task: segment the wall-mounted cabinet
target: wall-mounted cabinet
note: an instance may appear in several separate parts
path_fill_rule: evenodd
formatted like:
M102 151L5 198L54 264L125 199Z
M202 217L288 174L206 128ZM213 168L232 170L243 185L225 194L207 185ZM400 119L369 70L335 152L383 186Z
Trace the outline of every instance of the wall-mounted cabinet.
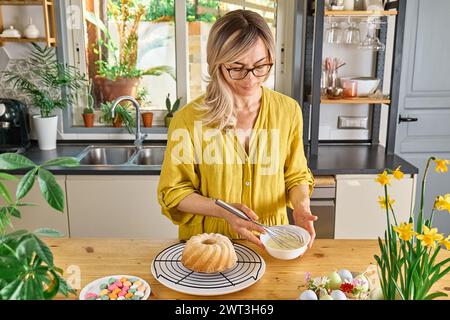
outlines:
M6 43L10 42L19 43L23 43L40 42L44 43L48 46L56 46L57 39L56 38L56 25L54 5L54 0L2 0L0 3L0 30L3 30L8 27L3 24L3 13L2 6L34 6L42 8L44 25L44 30L45 34L41 37L37 38L27 38L23 36L19 38L9 37L0 37L0 46L2 46Z

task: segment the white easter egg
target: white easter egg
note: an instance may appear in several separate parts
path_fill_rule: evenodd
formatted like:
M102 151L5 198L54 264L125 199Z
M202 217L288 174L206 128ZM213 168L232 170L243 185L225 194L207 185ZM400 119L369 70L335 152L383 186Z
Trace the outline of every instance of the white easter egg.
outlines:
M307 290L302 292L299 298L301 300L318 300L318 298L314 291L310 290Z
M342 282L352 282L353 278L353 277L350 271L346 269L342 269L338 271L338 273L342 280Z
M357 287L360 288L363 292L367 292L369 289L369 282L367 278L363 275L359 275L354 278Z
M333 290L330 294L331 297L335 300L347 300L347 298L345 294L340 290Z

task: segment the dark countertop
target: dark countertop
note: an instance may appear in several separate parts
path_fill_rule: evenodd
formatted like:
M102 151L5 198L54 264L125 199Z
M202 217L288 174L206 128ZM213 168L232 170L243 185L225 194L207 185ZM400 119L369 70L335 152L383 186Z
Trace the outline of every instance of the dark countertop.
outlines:
M408 162L396 155L385 155L385 149L381 146L375 146L353 145L349 146L327 145L323 145L319 147L319 152L318 156L307 155L308 164L312 172L316 176L332 175L341 174L378 174L387 168L394 169L400 166L402 171L407 174L414 174L418 173L418 169ZM82 166L74 168L65 168L57 167L49 169L55 174L66 175L160 175L160 167L156 166L141 166L131 165L129 166ZM73 141L58 144L57 150L45 151L40 150L35 145L23 154L39 165L48 160L63 156L76 156L85 148L89 145L96 145L111 144L111 142L87 141ZM164 141L148 142L144 145L157 146L165 145ZM126 145L132 145L132 142L122 141L117 141L113 144ZM27 170L16 170L11 172L17 174L23 174Z
M385 169L395 169L401 165L401 171L407 174L417 174L419 169L397 155L387 155L383 146L372 146L350 145L345 146L329 145L320 145L317 157L308 155L308 164L314 175L358 174L379 174Z

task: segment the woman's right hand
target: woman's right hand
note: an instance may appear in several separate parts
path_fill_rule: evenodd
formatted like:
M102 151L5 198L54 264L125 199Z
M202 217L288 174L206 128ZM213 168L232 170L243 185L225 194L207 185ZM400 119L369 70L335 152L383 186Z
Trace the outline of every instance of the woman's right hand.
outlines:
M221 216L229 223L233 230L246 239L254 243L263 249L264 247L261 241L252 231L256 231L260 233L265 233L265 229L256 224L238 217L230 212L224 209L223 209ZM251 209L244 205L239 203L232 203L230 205L240 210L253 220L258 220L258 216Z

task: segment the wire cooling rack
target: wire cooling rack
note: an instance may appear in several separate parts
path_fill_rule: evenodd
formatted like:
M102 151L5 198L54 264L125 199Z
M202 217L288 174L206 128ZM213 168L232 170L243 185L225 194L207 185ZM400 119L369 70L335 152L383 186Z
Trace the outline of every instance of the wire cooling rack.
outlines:
M241 244L233 243L237 257L237 262L234 267L224 272L212 273L201 273L190 270L183 266L181 259L185 243L178 243L165 249L158 254L153 261L151 267L151 271L154 277L162 284L169 288L179 292L195 295L221 295L239 291L252 285L258 281L263 275L265 271L265 262L261 256L251 249Z

